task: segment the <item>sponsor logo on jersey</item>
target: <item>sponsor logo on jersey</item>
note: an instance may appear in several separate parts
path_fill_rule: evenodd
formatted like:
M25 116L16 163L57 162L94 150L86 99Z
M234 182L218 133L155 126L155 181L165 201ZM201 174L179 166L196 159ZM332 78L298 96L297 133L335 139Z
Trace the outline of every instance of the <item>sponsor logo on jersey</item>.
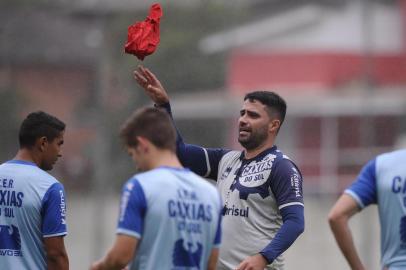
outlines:
M60 195L60 203L61 219L61 224L66 224L66 205L64 193L62 190L59 191Z
M227 215L231 216L235 216L246 217L248 218L249 214L249 209L248 205L247 207L243 209L244 208L238 208L234 206L236 205L232 205L232 207L230 207L224 206L223 211L223 216Z
M291 185L294 189L295 191L295 195L296 197L300 197L302 196L300 192L300 176L296 168L292 167L292 169L294 172L291 176Z
M21 249L21 240L19 231L17 227L13 225L7 226L9 225L0 225L0 256L22 256Z
M126 186L126 187L129 191L133 191L132 190L134 186L134 184L132 183L128 183Z
M124 221L125 214L126 210L129 200L131 193L129 190L125 190L123 193L121 200L120 209L120 216L119 218L120 222Z

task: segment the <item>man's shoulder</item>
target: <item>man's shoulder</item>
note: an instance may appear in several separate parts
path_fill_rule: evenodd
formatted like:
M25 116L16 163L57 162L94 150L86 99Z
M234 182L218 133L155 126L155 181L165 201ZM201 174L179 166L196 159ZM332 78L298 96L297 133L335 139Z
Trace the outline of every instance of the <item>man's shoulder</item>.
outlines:
M293 168L299 171L299 168L293 160L287 155L282 152L282 151L278 149L278 150L275 151L276 158L275 161L276 167L282 168Z
M206 190L214 193L218 193L217 189L214 184L208 181L207 179L200 176L192 172L191 172L194 178L195 178L194 180L202 189L206 189Z
M26 179L31 182L35 185L39 185L44 186L44 184L48 184L50 186L56 183L60 183L54 176L36 166L31 165L14 163L9 163L7 162L0 165L0 171L4 172L18 179L19 178Z
M372 163L376 173L384 173L390 171L406 171L406 169L404 165L406 161L406 149L401 149L403 150L399 150L385 153L378 155L375 159L371 160L368 164Z
M243 151L241 150L231 150L229 151L225 154L224 155L222 158L223 159L238 158L242 157L243 153Z
M132 190L138 186L147 194L162 194L162 189L172 190L176 187L182 186L184 183L192 189L197 190L211 197L216 196L219 198L219 194L215 186L206 179L186 168L159 167L148 171L136 174L127 181L124 186L126 190Z
M129 181L146 181L150 178L155 178L155 179L160 176L167 176L172 171L181 171L185 169L181 168L176 168L168 167L162 166L164 167L159 167L146 171L135 174L132 178L129 179Z
M234 150L230 150L232 151L229 151L221 157L220 163L223 163L224 165L224 162L228 163L242 158L243 156L243 151Z
M205 179L194 173L188 169L184 168L167 167L159 167L151 170L136 174L127 181L133 183L138 182L142 185L156 185L167 184L176 182L176 179L183 178L197 178L192 180L193 182L197 181L202 182L207 182Z
M39 168L37 168L36 172L35 170L36 176L38 176L41 181L47 183L47 184L52 185L56 183L61 184L59 180L49 173Z
M376 159L396 159L401 158L406 159L406 149L400 149L402 150L397 150L389 152L384 153L377 156L376 155Z

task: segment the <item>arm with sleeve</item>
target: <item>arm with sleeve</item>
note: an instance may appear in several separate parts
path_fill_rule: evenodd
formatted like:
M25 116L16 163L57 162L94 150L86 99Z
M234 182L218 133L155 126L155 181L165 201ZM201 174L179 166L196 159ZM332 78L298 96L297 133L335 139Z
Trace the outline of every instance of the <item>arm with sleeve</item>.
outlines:
M283 223L274 238L260 253L270 264L281 254L290 247L297 238L304 230L304 208L302 192L302 178L300 172L292 162L287 159L283 159L276 165L271 183L271 188L276 197Z
M42 231L43 237L63 236L67 234L66 217L66 201L65 192L62 184L58 182L52 185L47 191L44 196L42 202Z
M178 158L185 167L189 168L198 175L216 180L217 176L219 163L221 159L229 150L224 149L220 148L205 148L200 146L189 144L185 144L178 130L176 128L177 134L177 138L176 142ZM169 102L158 106L164 109L169 113L173 121L171 109ZM176 127L174 123L175 129Z
M141 238L143 232L144 220L147 207L145 195L141 186L136 179L133 181L128 181L123 188L121 199L120 207L120 211L117 232L118 234L122 234L132 236L139 239Z
M221 224L222 220L222 201L220 197L219 198L219 205L218 216L219 214L218 220L216 232L214 242L213 244L214 248L219 248L221 244L222 230Z
M350 195L357 203L361 210L362 209L369 205L377 202L376 177L376 159L373 159L366 164L362 169L356 181L348 188L343 193Z

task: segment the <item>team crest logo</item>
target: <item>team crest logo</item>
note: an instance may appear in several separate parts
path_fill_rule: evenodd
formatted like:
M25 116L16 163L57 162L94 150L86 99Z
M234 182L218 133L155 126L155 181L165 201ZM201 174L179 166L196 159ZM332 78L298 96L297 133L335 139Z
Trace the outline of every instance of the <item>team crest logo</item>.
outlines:
M404 216L401 218L400 227L400 234L401 246L402 248L406 248L406 216Z
M10 226L6 225L0 225L0 249L17 250L21 250L21 242L20 235L19 231L17 227L13 225Z
M263 198L270 196L270 192L267 184L276 155L272 154L269 154L259 161L253 161L246 165L243 169L241 174L238 178L238 180L232 188L232 190L237 189L239 192L240 199L246 200L249 194L257 193Z
M203 247L201 243L196 243L186 242L182 239L178 239L175 243L173 254L173 261L174 269L184 269L186 268L192 270L200 270L200 263L203 251Z

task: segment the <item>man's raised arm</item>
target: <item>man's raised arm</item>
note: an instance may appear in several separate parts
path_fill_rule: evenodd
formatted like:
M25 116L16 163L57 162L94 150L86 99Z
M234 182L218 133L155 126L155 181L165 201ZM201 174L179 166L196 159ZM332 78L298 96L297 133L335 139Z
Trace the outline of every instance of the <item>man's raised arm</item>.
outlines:
M185 144L177 128L177 154L179 159L183 165L201 176L210 178L216 181L219 162L224 154L225 154L230 150L219 148L211 149L189 144ZM164 109L169 113L173 120L170 104L169 96L161 83L155 75L147 68L140 66L134 72L134 77L138 84L143 88L145 92L155 104L155 105Z
M160 106L169 103L169 97L166 91L160 82L154 74L148 69L143 67L144 66L139 66L137 70L134 71L134 77L140 86L144 89L146 93L156 105Z

